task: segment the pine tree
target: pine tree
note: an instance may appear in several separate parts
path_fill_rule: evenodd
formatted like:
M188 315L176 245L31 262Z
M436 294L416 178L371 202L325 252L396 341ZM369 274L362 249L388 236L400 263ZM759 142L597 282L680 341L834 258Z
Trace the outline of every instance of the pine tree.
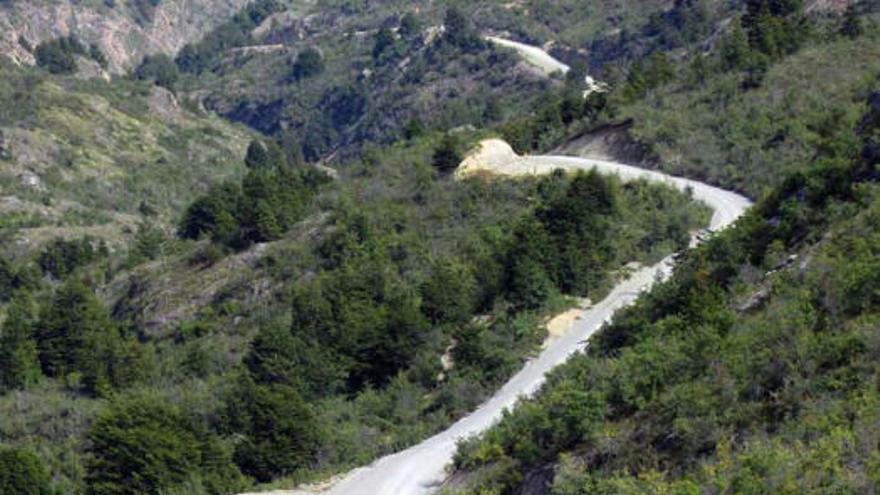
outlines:
M243 473L253 477L260 482L267 482L276 477L288 474L311 463L320 443L320 435L312 409L302 398L295 388L285 385L258 385L244 378L234 394L229 400L225 417L241 438L235 449L234 460Z
M269 154L265 145L260 140L252 140L247 149L245 160L246 166L251 169L268 169L270 166Z
M194 474L199 473L204 480L221 482L220 491L210 493L225 493L241 486L241 477L231 462L231 456L216 444L214 436L196 425L191 418L163 400L137 398L113 403L99 415L88 431L88 457L85 494L90 495L113 495L160 494L178 488Z
M436 324L448 323L457 325L464 323L471 318L476 302L476 285L474 276L467 266L455 259L444 258L433 263L429 277L421 286L422 304L422 310L429 319Z
M7 447L0 447L0 494L7 495L48 495L50 491L50 478L44 463L33 451Z
M444 22L445 32L445 39L452 45L465 52L473 52L482 49L484 45L482 41L473 30L467 17L459 9L452 7L447 10Z
M382 27L376 34L372 53L372 57L375 62L384 62L388 58L383 56L388 50L393 48L396 43L396 39L394 34L388 27Z
M292 77L298 81L318 75L324 71L324 62L320 52L313 48L309 47L299 53L293 67Z
M844 36L854 39L862 35L864 32L856 1L848 6L844 14L843 22L840 29L840 33Z
M17 285L17 278L14 267L12 265L4 256L0 255L0 302L5 301L11 296Z
M555 284L550 275L556 272L555 261L549 252L553 249L552 241L541 223L529 215L521 220L514 231L514 235L507 257L507 279L505 285L508 299L513 302L521 309L533 310L542 307L553 292Z
M261 199L257 201L254 209L253 228L248 238L255 242L266 242L278 239L280 237L282 230L278 223L275 212L269 201Z
M7 317L0 333L0 390L25 389L37 383L41 379L41 374L36 342L33 337L34 330L37 320L37 306L30 294L20 291L14 297L7 310Z
M137 261L145 259L148 260L155 260L163 254L167 240L164 232L156 226L146 222L142 222L138 227L135 237L131 255L132 260Z
M737 70L742 68L748 61L750 54L748 38L744 30L740 21L737 19L731 23L731 31L724 40L721 47L721 62L723 70Z
M647 84L649 88L653 88L664 85L672 81L675 76L675 69L664 52L656 50L648 56L647 62L646 73Z
M709 76L709 68L706 62L706 57L701 53L697 53L693 58L689 67L688 76L688 81L691 86L702 86Z
M115 387L126 385L135 377L146 374L147 357L133 340L124 340L106 310L89 288L76 278L72 278L58 289L52 301L40 319L37 335L37 346L43 371L49 376L61 378L75 372L81 375L84 391L94 394L103 395Z
M410 39L420 34L422 28L421 23L416 15L412 12L408 12L401 18L399 31L400 35L407 39Z
M452 171L458 167L463 158L460 148L459 141L456 136L447 133L441 140L439 144L434 150L432 162L437 169L444 173Z

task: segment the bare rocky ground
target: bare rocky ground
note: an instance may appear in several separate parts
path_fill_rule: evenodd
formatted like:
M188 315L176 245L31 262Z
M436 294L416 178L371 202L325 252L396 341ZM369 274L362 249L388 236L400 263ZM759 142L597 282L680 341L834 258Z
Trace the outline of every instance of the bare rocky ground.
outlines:
M200 39L207 31L228 19L247 4L249 0L163 0L143 19L125 2L115 2L111 8L108 3L70 0L43 1L16 1L0 9L0 53L21 64L34 64L34 56L19 40L25 40L33 48L43 41L62 36L74 35L84 42L97 44L108 58L110 72L122 73L146 54L161 53L174 54L187 43Z

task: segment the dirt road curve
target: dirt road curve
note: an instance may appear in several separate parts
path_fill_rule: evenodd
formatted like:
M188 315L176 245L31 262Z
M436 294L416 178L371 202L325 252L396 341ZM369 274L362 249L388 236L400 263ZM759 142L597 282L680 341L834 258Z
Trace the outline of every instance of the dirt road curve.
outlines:
M443 432L407 450L382 458L369 466L352 471L325 491L314 492L329 495L420 495L432 493L445 478L444 468L451 460L457 439L481 432L493 424L505 408L510 408L519 397L532 395L543 383L545 373L565 361L570 355L583 349L587 339L612 317L616 310L631 303L659 277L669 276L672 266L672 256L655 265L640 269L613 289L609 296L583 312L567 334L555 341L535 359L531 361L481 407ZM552 156L519 157L502 141L492 140L484 143L482 151L464 161L462 173L490 173L509 176L548 173L557 168L569 170L587 170L595 168L602 173L616 174L626 181L641 178L673 185L682 190L690 187L694 197L714 209L710 230L720 230L732 224L751 204L749 200L734 193L687 179L671 177L661 173L613 162L574 157ZM300 491L271 492L275 495L309 495L313 492Z
M633 303L641 292L650 288L654 281L671 273L673 260L671 256L657 264L639 269L628 279L618 284L606 298L585 310L567 333L549 344L538 357L530 361L490 399L475 411L446 430L408 449L378 460L371 465L350 472L325 489L313 491L296 490L268 492L260 495L423 495L433 493L446 477L445 467L451 460L458 439L482 432L498 420L504 410L513 406L519 397L532 395L542 384L546 373L566 360L570 355L583 349L588 338L609 320L617 309ZM737 194L698 182L609 161L565 156L517 156L505 141L488 140L461 165L458 175L489 174L512 176L549 173L559 167L570 171L596 169L602 173L619 175L624 181L642 178L655 182L670 184L681 190L691 189L694 198L710 206L714 211L709 228L715 232L730 225L752 205L748 199ZM537 48L496 38L491 41L513 47L532 63L547 71L565 71L569 68Z

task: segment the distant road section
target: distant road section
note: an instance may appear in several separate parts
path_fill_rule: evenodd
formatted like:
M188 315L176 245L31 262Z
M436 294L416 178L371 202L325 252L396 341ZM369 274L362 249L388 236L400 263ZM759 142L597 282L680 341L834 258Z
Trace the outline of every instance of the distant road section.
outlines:
M516 50L524 60L541 70L544 74L548 76L556 72L567 73L570 69L570 67L556 59L540 48L533 46L497 37L487 36L486 40L498 45Z
M600 173L617 175L624 180L646 179L652 182L668 184L682 191L690 191L695 199L705 203L715 211L708 229L714 231L721 230L735 221L751 204L750 200L736 193L728 191L693 180L679 177L675 177L656 171L606 160L566 156L518 156L507 142L499 139L489 139L480 143L479 147L465 159L456 173L459 177L475 174L490 174L504 176L521 176L546 174L557 168L571 171L596 169Z

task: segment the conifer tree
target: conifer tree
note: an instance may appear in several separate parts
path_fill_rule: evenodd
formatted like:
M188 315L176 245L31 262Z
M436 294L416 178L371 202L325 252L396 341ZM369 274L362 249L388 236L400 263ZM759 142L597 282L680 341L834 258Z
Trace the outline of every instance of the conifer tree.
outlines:
M50 491L50 478L44 463L33 451L8 447L0 447L0 494L19 495L48 495Z
M37 306L30 294L19 290L13 298L7 310L7 316L0 333L0 390L25 389L37 383L41 377L40 365L38 357L36 342L33 337L34 329L37 322Z

